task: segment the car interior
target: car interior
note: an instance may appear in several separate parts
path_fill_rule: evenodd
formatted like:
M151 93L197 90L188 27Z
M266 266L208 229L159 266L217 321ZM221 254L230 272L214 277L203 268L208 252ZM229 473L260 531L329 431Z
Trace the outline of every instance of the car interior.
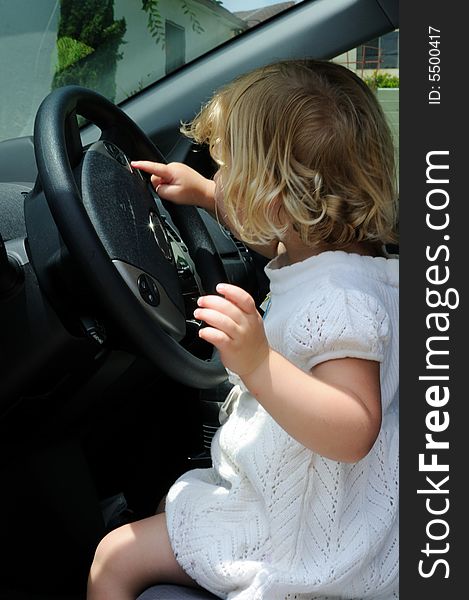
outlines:
M159 199L147 176L131 169L129 161L140 159L185 162L207 177L213 177L216 167L205 147L197 147L180 133L181 122L189 122L217 88L250 69L281 59L310 57L328 59L399 27L397 0L312 0L298 3L206 53L131 96L118 106L93 90L77 85L60 86L44 99L36 115L33 134L0 141L0 457L3 557L0 572L0 598L15 600L84 599L88 572L97 543L112 528L151 515L177 476L191 468L210 467L210 442L219 425L217 413L230 387L225 370L216 353L197 336L201 325L192 315L199 294L213 292L218 281L227 281L249 290L259 307L269 289L263 270L267 260L246 247L204 210L172 205ZM138 600L216 598L210 592L171 585L158 585L142 592Z

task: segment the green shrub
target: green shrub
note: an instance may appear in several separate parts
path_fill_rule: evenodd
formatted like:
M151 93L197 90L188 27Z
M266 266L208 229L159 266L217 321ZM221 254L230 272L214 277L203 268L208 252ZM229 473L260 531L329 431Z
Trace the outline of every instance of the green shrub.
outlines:
M57 40L58 63L57 66L57 72L63 71L85 57L94 52L94 49L82 42L69 37L62 37Z
M115 80L116 65L121 56L118 50L123 38L126 28L125 19L114 20L114 0L60 0L60 17L57 35L57 46L58 62L55 71L52 87L56 88L64 85L75 84L94 89L113 101L116 95Z
M399 88L399 77L385 72L381 72L375 71L371 76L367 76L363 78L366 83L373 89L375 90L379 88Z

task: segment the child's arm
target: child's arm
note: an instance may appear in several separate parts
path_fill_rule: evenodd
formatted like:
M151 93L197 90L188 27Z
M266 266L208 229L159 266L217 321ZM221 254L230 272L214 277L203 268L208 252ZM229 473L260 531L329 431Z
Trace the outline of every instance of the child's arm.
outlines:
M131 166L151 174L151 182L160 197L166 200L179 204L193 205L198 206L208 211L224 225L233 230L227 222L221 211L216 211L215 202L215 181L204 177L187 165L175 162L167 164L144 161L132 161ZM249 245L250 248L268 258L273 258L277 253L278 242L274 241L269 244L261 245Z
M380 428L381 418L379 363L373 361L351 358L326 361L314 367L310 373L305 373L269 347L261 318L250 295L240 288L227 284L223 284L216 289L222 296L206 296L199 299L199 308L195 313L197 318L205 321L208 326L200 330L199 335L217 347L225 366L239 375L249 390L279 424L285 430L298 441L315 452L330 459L346 462L356 462L368 453L377 437Z
M166 164L147 161L132 161L131 167L147 172L151 175L151 182L157 191L161 198L179 204L194 205L205 209L211 212L215 212L215 182L204 177L196 171L183 163L172 163Z

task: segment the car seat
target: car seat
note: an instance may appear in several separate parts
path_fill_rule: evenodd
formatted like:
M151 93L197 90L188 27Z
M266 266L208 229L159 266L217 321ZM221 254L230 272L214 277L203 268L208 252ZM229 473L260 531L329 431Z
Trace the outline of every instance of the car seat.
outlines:
M140 595L138 596L137 600L216 600L218 597L205 590L173 585L156 585L146 590Z

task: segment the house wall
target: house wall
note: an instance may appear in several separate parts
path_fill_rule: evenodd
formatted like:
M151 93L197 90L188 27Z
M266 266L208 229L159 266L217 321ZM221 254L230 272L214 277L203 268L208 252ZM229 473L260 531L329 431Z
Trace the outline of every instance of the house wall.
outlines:
M127 26L123 44L120 49L123 54L123 59L118 62L116 75L117 93L116 98L117 102L165 75L166 69L166 51L162 42L157 43L148 29L148 16L143 10L135 12L135 3L141 0L115 0L114 11L116 20L125 17ZM165 19L183 28L185 36L186 62L198 57L208 49L217 45L231 38L235 34L236 25L217 10L215 5L213 9L195 1L189 3L198 22L204 31L200 33L193 30L193 24L189 15L184 13L181 3L173 0L161 0L158 4L159 11L162 16L163 28Z
M373 68L363 69L357 60L357 49L353 49L338 56L333 59L334 61L347 67L354 71L361 77L372 75L377 69ZM381 67L378 69L380 73L388 73L391 75L399 76L399 68L383 68Z

